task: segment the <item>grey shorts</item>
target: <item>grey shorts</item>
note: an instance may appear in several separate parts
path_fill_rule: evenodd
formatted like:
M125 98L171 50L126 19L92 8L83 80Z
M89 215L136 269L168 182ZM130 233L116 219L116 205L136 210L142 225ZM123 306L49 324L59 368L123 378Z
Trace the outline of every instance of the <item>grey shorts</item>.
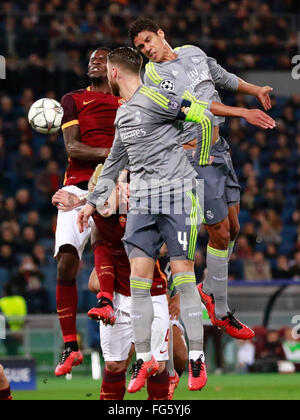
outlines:
M125 234L123 240L126 251L129 257L134 248L138 248L145 252L149 257L155 260L158 258L162 245L166 243L168 250L168 256L172 259L185 259L194 260L197 237L202 220L201 212L196 194L189 193L185 193L187 198L185 202L184 210L180 215L173 211L171 206L170 212L157 214L134 214L128 213Z
M225 152L223 158L223 163L213 163L212 165L201 167L195 164L193 165L198 175L198 179L204 179L204 223L210 225L216 224L225 219L228 215L228 207L240 202L240 187L233 165L231 157L229 152Z

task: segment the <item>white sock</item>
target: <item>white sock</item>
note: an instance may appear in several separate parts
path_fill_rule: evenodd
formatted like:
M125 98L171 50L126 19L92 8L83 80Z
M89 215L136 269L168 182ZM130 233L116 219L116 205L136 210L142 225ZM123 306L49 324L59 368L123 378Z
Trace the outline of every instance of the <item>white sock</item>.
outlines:
M204 361L205 363L205 356L203 351L189 351L189 360L193 360L195 361L199 359L199 357L203 356L202 357L201 359L203 363Z
M152 357L152 353L150 352L146 352L148 353L137 353L136 356L136 360L141 359L145 362L150 361Z

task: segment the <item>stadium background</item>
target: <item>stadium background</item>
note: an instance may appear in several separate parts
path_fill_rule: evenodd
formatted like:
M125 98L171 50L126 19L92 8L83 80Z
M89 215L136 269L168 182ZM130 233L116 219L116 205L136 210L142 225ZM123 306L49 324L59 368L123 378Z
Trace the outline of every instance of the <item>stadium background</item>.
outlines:
M10 350L35 357L40 371L45 371L55 363L56 354L61 345L55 314L56 265L52 256L57 209L51 205L51 195L61 186L67 161L61 134L45 136L32 131L27 122L27 113L32 103L41 97L60 99L65 93L88 85L86 74L89 54L99 46L115 47L128 44L127 26L137 17L142 15L152 17L160 22L172 47L187 44L198 45L228 70L271 85L274 89L270 114L277 122L276 130L259 131L237 119L228 120L222 130L224 136L230 140L233 160L242 188L242 196L240 220L241 230L230 265L230 299L240 318L257 327L258 339L254 342L259 369L267 371L268 361L264 356L284 359L283 343L290 340L293 316L299 314L300 249L300 89L292 82L292 58L299 53L300 3L296 0L209 1L195 0L140 1L136 0L45 1L3 0L0 6L0 54L6 58L6 79L0 81L0 296L7 292L24 296L29 316L21 346L13 346ZM98 343L94 324L87 321L84 315L94 302L94 297L87 291L87 281L93 262L92 254L86 249L78 279L80 325L83 343L87 351ZM222 346L225 355L222 365L223 371L234 371L241 368L237 364L238 344L223 337ZM207 238L203 230L199 237L196 258L197 279L201 280L205 264L204 250ZM257 107L257 102L246 97L222 92L224 103L231 105ZM210 371L218 370L220 364L211 356ZM0 339L0 355L4 356L7 350ZM209 340L209 354L215 353L213 343ZM280 294L276 302L269 299Z

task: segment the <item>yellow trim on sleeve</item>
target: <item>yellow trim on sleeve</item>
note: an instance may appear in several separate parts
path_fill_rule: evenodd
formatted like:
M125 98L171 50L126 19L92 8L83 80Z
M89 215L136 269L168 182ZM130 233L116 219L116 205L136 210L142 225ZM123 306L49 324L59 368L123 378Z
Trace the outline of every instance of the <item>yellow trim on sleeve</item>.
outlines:
M74 120L70 121L62 125L62 130L63 130L71 126L75 125L79 125L79 121L77 120Z

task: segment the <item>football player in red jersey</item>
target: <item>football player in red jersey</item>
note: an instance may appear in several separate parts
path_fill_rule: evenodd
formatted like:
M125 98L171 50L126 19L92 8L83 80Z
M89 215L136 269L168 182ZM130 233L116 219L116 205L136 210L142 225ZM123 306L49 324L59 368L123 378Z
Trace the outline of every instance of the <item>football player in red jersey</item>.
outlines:
M65 176L64 189L80 197L87 195L88 191L88 182L97 164L104 162L109 153L114 137L114 120L119 103L119 99L113 96L108 85L106 73L106 63L109 49L102 47L94 51L90 58L88 66L88 75L91 81L90 87L66 94L61 101L64 112L62 127L64 141L69 162ZM55 256L57 260L57 292L56 297L57 307L65 348L62 354L61 359L55 371L57 377L71 372L73 366L81 364L84 359L78 347L76 324L76 315L78 298L77 294L76 279L79 264L83 250L90 236L90 227L83 234L79 233L76 224L77 210L65 212L59 208L55 240Z
M125 392L126 372L132 353L132 344L134 340L130 319L130 264L122 240L125 231L126 215L114 213L114 209L118 208L118 198L114 203L100 214L96 212L93 216L97 229L98 237L93 236L93 242L92 247L95 254L95 268L91 276L89 286L91 291L98 294L102 287L102 281L103 277L109 277L114 290L113 300L115 311L114 327L101 323L100 327L101 345L105 363L105 368L100 396L100 400L123 400ZM153 332L151 345L160 369L157 374L148 378L147 384L148 400L167 400L169 393L169 374L165 364L168 359L169 318L168 305L166 294L167 283L165 274L161 272L158 261L154 273L154 278L151 292L154 309L154 317L152 327ZM82 200L65 191L59 191L59 198L65 209L72 208L77 204L82 205ZM97 306L89 311L89 316L94 319L101 318L101 299ZM132 370L133 375L136 368L136 362ZM112 201L117 195L112 194Z
M5 373L2 365L0 363L0 401L3 400L12 400L12 399L9 382L8 381L5 375Z

